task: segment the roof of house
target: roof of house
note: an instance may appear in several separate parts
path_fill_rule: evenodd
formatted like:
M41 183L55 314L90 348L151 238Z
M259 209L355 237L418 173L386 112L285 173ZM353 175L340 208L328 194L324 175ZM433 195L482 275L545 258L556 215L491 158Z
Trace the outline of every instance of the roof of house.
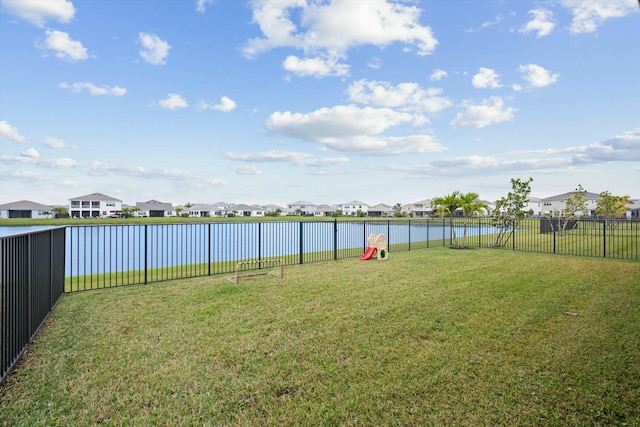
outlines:
M311 202L305 201L297 201L292 203L291 203L287 206L317 206L316 204Z
M69 200L90 201L115 201L122 202L121 200L101 193L93 193L91 194L82 196L69 199Z
M564 193L541 199L544 201L563 201L570 197L575 192L566 192L568 193ZM600 198L600 194L596 193L589 192L585 192L585 198L588 200L596 200Z
M52 206L46 205L31 201L25 200L17 201L0 205L0 210L48 210L52 208Z
M363 202L355 200L349 202L340 204L337 206L349 206L353 205L364 206L369 207L369 205Z
M136 202L136 206L141 210L146 211L152 211L150 210L159 211L172 211L175 209L171 203L161 202L155 200L151 200L146 202Z
M392 208L390 205L383 203L379 203L379 204L369 207L369 211L373 211L380 210L380 211L385 210L390 211L388 210L393 210L393 206Z

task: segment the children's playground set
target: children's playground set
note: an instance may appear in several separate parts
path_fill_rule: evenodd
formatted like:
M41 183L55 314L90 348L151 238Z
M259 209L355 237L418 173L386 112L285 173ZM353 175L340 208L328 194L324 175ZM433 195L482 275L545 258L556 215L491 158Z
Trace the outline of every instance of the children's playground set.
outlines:
M389 259L388 242L387 237L383 234L378 234L372 233L368 238L368 247L364 254L359 258L362 260L371 260L375 255L378 260Z

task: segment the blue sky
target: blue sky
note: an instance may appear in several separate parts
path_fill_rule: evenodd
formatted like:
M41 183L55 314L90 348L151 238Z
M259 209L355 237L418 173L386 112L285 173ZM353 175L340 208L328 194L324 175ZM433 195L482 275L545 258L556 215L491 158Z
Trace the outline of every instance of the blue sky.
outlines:
M100 191L130 204L154 199L175 204L220 202L282 205L300 200L329 205L357 200L370 204L414 202L458 191L479 193L483 200L494 201L510 191L510 178L533 178L532 196L546 197L583 187L588 191L640 197L640 9L636 0L254 0L0 0L0 204L25 199L47 204L64 204L70 198Z

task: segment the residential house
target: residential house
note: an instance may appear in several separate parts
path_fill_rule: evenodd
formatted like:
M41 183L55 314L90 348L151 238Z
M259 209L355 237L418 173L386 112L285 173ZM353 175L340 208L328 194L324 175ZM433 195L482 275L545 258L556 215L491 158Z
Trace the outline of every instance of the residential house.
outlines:
M305 201L298 201L287 205L287 209L286 211L288 215L293 215L310 216L314 215L317 208L317 205L313 203Z
M134 214L138 217L170 217L175 216L175 209L171 203L160 202L155 200L151 200L146 202L136 202L137 212Z
M559 216L566 208L566 200L575 192L568 192L541 199L542 205L542 215L548 214L554 216ZM598 193L585 192L586 204L586 212L575 212L575 216L595 216L595 212L597 205L597 201L600 197Z
M9 203L0 205L0 218L4 219L13 218L49 218L53 217L52 206L42 204L25 200Z
M261 207L257 205L233 204L229 206L228 213L232 213L236 216L249 217L265 217L265 210Z
M122 201L116 198L99 193L95 193L69 199L69 215L73 218L99 218L119 214L122 208Z
M395 211L393 207L387 204L381 203L376 205L375 205L368 208L367 216L372 217L395 217Z
M431 199L425 199L420 201L403 205L401 208L401 212L406 216L417 217L427 217L431 215L434 210L431 206Z
M529 200L527 204L524 209L529 216L543 216L543 199L536 197L529 197Z
M265 212L265 215L269 213L279 213L280 216L286 215L286 212L284 208L280 206L273 204L268 204L261 207Z
M626 217L628 218L635 219L639 219L640 217L640 199L631 199L631 203L627 205L627 210Z
M314 214L315 216L324 217L330 217L334 216L335 213L340 210L339 206L322 204L317 206L315 211Z
M342 211L344 216L357 216L361 211L365 215L368 213L369 205L359 201L356 200L345 203L337 205Z
M198 218L205 217L226 217L229 210L230 204L223 202L220 202L212 204L194 204L187 208L183 208L183 211L188 213L188 217L194 217Z

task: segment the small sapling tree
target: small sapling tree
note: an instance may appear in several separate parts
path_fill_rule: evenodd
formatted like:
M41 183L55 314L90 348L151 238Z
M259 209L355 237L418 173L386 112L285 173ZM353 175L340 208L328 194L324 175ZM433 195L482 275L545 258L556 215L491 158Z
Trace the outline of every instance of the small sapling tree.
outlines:
M584 215L587 210L587 200L586 195L587 191L579 184L577 189L569 194L565 202L565 208L558 212L558 218L557 222L560 235L563 235L568 225L573 221L575 221L579 218L578 213ZM554 221L549 217L548 218L552 229L554 232Z
M512 191L505 196L495 202L495 206L493 213L496 227L499 229L494 244L495 247L503 247L512 236L521 219L527 215L524 209L527 205L529 201L529 195L531 191L530 183L534 180L531 177L527 180L517 179L511 178Z

